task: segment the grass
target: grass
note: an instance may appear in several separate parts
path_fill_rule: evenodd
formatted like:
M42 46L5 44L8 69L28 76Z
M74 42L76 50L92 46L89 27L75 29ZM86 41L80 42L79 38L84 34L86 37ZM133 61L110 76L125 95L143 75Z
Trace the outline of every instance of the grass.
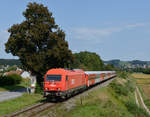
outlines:
M16 85L10 86L0 86L0 91L10 91L19 89L28 87L29 85L30 87L30 80L28 79L22 79L21 83Z
M116 92L109 86L105 88L101 88L97 90L90 93L89 96L86 96L83 101L81 106L80 100L77 101L77 105L78 105L74 110L66 114L65 117L135 117L129 112L128 112L127 108L124 103L125 102L127 102L132 94L131 92L129 97L121 95L123 96L116 94ZM133 98L132 99L133 101Z
M42 99L42 95L38 94L23 94L22 96L14 99L2 102L0 102L0 116L3 116L10 113L20 110L30 105L35 104L41 101Z
M135 117L127 111L127 109L123 103L114 97L111 93L110 89L108 87L106 88L100 88L89 93L88 92L88 96L82 96L81 98L76 99L75 105L73 108L67 109L62 105L55 107L55 109L52 109L48 110L39 116L39 117L43 115L49 115L57 117ZM81 99L82 97L82 102L81 104Z
M81 96L81 97L76 99L75 104L73 107L69 107L69 109L64 106L64 104L60 105L59 104L56 108L48 110L38 116L47 115L54 117L148 117L147 113L142 109L137 106L135 102L134 88L136 84L134 80L118 78L116 78L113 82L106 87L97 89L88 93L89 94L85 96ZM123 91L124 89L126 93L126 89L128 89L128 93L124 95ZM118 83L119 83L122 86L114 88ZM125 88L121 89L121 95L119 89L120 88L121 88L123 87ZM73 103L75 102L71 102L71 104ZM131 86L134 85L133 87Z
M9 114L11 113L22 109L33 104L35 104L39 102L43 99L42 95L38 94L28 94L24 93L23 95L17 98L1 102L0 103L0 116L5 116L3 115ZM30 80L28 79L22 79L21 83L17 85L11 86L0 86L0 91L8 91L17 90L23 88L29 87L30 83Z
M67 117L133 117L128 113L125 112L127 111L121 110L121 109L117 107L118 106L114 104L110 101L104 104L106 105L104 106L105 105L101 106L98 104L88 104L83 106L79 106L74 110L70 113L64 116ZM109 105L109 109L108 107Z

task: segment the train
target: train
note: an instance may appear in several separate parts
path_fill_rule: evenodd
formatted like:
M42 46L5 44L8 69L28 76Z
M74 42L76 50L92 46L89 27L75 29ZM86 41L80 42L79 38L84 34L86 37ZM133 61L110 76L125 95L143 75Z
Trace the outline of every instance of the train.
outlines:
M44 97L46 97L48 99L53 98L58 99L65 99L70 97L80 92L82 92L87 89L99 83L114 77L116 76L116 72L114 71L84 71L80 69L72 69L72 70L60 68L54 69L52 69L48 70L44 77L44 83L43 87Z

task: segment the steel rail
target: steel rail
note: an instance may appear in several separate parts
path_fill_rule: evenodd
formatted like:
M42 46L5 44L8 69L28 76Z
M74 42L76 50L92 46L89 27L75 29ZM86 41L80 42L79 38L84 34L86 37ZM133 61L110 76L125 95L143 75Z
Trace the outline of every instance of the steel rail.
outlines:
M6 117L18 117L20 115L24 114L28 112L29 114L29 112L33 112L33 113L28 115L28 117L32 117L36 115L45 110L50 109L48 108L53 107L57 104L53 103L47 103L43 102L45 103L40 103L33 106L25 109L21 111L17 112L13 113L15 114L9 115ZM49 105L47 106L44 105ZM37 112L35 111L38 110ZM45 106L45 107L44 108L44 106Z

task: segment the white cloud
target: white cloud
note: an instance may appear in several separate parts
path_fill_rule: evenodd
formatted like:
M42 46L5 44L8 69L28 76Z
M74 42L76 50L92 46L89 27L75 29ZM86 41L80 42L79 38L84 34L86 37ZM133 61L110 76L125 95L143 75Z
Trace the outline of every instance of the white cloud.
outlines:
M125 28L130 29L137 28L138 27L142 27L150 25L149 23L138 23L134 24L130 24L125 26Z
M110 35L114 32L117 32L121 30L118 28L109 28L103 29L89 28L73 28L71 32L75 38L80 39L87 40L100 39L102 37L106 37Z
M140 27L142 27L150 25L150 23L136 23L134 24L129 24L121 26L112 27L97 29L99 28L91 28L87 27L81 28L83 27L76 28L72 28L70 33L69 36L77 39L84 40L98 40L100 41L106 37L107 37L115 33L117 33L121 31L126 30L134 29Z
M95 39L100 37L104 37L108 36L113 32L115 32L119 30L120 29L114 28L115 29L111 28L102 29L98 29L94 28L96 29L92 28L75 28L71 31L74 33L75 33L76 37L79 39L90 39L88 40Z

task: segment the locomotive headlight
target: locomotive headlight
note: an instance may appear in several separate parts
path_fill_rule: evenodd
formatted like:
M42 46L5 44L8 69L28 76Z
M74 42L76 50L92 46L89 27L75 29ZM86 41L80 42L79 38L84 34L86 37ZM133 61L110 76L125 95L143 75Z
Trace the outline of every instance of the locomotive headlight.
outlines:
M48 88L45 88L45 90L48 90Z
M57 90L60 90L62 88L57 88Z

